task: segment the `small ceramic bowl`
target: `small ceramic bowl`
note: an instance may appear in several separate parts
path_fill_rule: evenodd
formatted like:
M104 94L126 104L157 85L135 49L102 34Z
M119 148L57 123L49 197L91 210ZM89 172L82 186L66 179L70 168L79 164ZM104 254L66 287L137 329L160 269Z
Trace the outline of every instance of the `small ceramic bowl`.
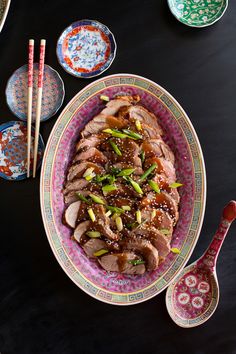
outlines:
M59 74L53 69L49 66L45 64L44 71L44 77L42 101L41 121L45 121L52 117L58 111L62 104L64 99L65 92L64 88L64 84ZM6 89L6 97L7 103L11 111L21 120L26 121L27 119L27 107L28 85L27 87L28 79L28 65L24 65L15 71L12 75L8 81ZM34 123L36 115L37 94L38 72L38 65L36 62L34 65L33 92L32 109L32 119Z
M116 53L116 44L114 36L108 28L98 21L85 19L73 23L63 31L58 40L57 47L57 55L59 62L67 72L77 77L84 78L90 78L99 75L109 68L115 57Z
M195 27L204 27L209 26L213 24L221 18L225 12L228 6L228 0L168 0L168 4L170 9L172 13L179 21L188 26Z
M0 177L9 180L13 180L18 181L27 178L27 125L25 122L15 121L10 121L0 125ZM39 135L39 139L37 163L37 167L40 167L45 147L41 135ZM33 154L34 134L34 130L32 126L31 154L31 166L33 166Z

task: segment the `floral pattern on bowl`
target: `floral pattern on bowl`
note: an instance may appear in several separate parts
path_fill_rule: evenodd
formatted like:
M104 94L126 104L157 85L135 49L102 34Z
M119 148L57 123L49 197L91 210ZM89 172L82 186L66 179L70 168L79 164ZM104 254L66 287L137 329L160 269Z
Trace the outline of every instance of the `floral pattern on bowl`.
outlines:
M105 25L93 20L82 20L74 23L64 30L59 39L57 45L57 53L58 59L63 68L69 73L78 77L87 78L96 76L108 69L114 59L116 52L116 43L113 35Z
M208 26L216 22L222 17L226 10L228 6L228 0L168 0L169 7L174 16L181 22L189 26L196 27L203 27Z
M128 74L118 74L105 77L92 83L86 87L74 97L64 110L52 130L47 146L41 173L41 209L48 240L57 259L70 278L84 291L97 299L111 304L126 305L142 302L156 295L169 285L172 280L184 266L191 254L197 241L204 215L206 186L204 162L200 146L195 132L186 114L172 96L160 86L149 80L139 76ZM166 133L166 141L175 152L177 177L184 185L181 189L181 195L180 218L174 232L172 246L181 249L181 254L170 253L166 259L155 272L146 272L143 276L126 275L113 272L107 272L98 265L96 261L88 259L81 247L71 239L71 231L62 222L62 217L65 206L62 193L62 189L67 169L74 152L76 142L80 132L88 121L101 111L104 105L100 99L100 95L105 95L111 98L122 93L129 95L140 95L142 105L157 115L162 126Z
M43 89L42 99L41 116L41 121L45 121L52 117L60 108L63 102L65 94L64 84L59 74L53 69L48 65L45 64L44 68ZM27 110L28 88L28 65L23 65L14 72L8 81L6 89L6 97L7 103L11 111L21 120L26 121L27 119ZM34 123L36 116L37 93L38 77L38 63L34 63L33 80L33 88L32 111L32 120Z
M13 121L9 121L11 122L4 123L0 125L0 177L9 180L21 180L27 178L27 126L25 122ZM37 161L38 161L37 168L41 165L44 149L44 144L41 135L39 137L39 144ZM33 164L33 158L34 130L32 126L31 153L31 167Z

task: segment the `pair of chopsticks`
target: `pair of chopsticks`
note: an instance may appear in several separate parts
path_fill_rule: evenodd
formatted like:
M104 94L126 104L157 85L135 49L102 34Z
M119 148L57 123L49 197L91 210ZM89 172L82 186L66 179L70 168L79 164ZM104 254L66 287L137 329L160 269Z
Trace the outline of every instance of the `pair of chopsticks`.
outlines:
M37 98L36 114L35 127L34 148L33 171L33 179L36 175L37 163L38 147L39 137L40 123L42 100L43 80L44 70L45 52L46 40L41 39L40 46L40 53L38 75ZM28 102L27 119L27 176L29 179L30 173L30 163L31 141L31 136L32 114L32 108L33 86L33 74L34 52L34 40L30 38L29 42L28 55L28 99L27 104Z

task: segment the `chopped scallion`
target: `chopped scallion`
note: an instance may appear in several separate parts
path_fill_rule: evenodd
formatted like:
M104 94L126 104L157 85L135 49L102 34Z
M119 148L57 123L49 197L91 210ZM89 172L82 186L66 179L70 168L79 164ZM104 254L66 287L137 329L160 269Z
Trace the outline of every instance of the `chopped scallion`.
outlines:
M90 201L80 193L78 192L75 193L78 198L82 201L88 204L90 203Z
M142 211L138 210L136 212L136 221L139 223L137 224L141 224L142 220L141 212Z
M165 228L158 230L164 235L170 235L170 233L171 233L169 229L163 229Z
M112 212L120 214L120 213L124 213L124 210L121 208L107 205L106 208Z
M118 177L123 176L128 176L132 174L135 170L136 169L124 169L120 171L117 175Z
M139 184L129 177L127 176L122 177L125 178L129 183L130 181L130 183L137 193L142 194L143 194L143 192Z
M181 253L179 252L181 251L177 248L171 248L171 252L177 254Z
M133 264L135 266L140 264L144 264L146 262L143 260L131 260L129 261L128 262L128 263Z
M132 208L128 205L124 205L123 207L122 205L122 209L125 211L130 211L131 209Z
M157 166L157 164L155 163L151 165L144 173L140 178L141 181L145 180L147 177L148 176L154 171Z
M171 188L177 188L183 186L183 184L176 182L171 184L168 186Z
M101 100L109 102L109 100L110 100L108 96L105 95L101 95L100 98Z
M94 167L89 167L91 168L86 169L85 173L84 171L83 177L86 177L92 174L94 170Z
M122 156L122 153L117 145L118 144L116 144L112 141L110 141L110 144L115 153L119 156Z
M93 194L89 194L90 198L96 203L99 204L103 204L104 205L105 204L104 200L103 200L99 197Z
M92 208L90 208L88 209L88 213L90 217L90 218L92 221L93 223L96 219L96 218Z
M122 231L123 227L123 223L121 217L117 216L115 220L118 231Z
M122 129L123 132L130 138L136 140L142 139L143 138L142 135L139 134L128 129Z
M117 187L114 185L106 185L102 187L102 190L104 194L106 194L115 190L117 190Z
M97 238L101 237L101 233L97 231L90 231L86 232L86 235L92 238Z
M108 134L110 134L114 137L120 138L123 139L128 137L127 134L125 134L117 130L111 129L107 128L109 129L105 129L102 131Z
M102 249L98 251L93 253L94 256L97 257L101 256L109 252L107 249Z
M140 130L138 131L142 130L142 126L140 121L139 120L135 120L135 123L137 130Z
M160 189L157 183L151 180L148 181L148 182L150 186L155 192L159 194L160 193Z

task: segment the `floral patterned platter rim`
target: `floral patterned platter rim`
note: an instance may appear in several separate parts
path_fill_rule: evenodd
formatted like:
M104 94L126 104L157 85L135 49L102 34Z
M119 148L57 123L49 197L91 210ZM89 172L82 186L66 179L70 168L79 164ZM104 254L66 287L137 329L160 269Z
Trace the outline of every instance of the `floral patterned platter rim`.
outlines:
M75 284L91 296L103 302L119 305L129 305L138 303L148 300L162 291L170 284L187 262L196 244L201 228L205 209L206 193L206 183L205 166L200 144L195 131L187 115L175 99L164 89L152 81L143 77L131 74L117 74L104 77L88 85L71 100L59 117L50 135L45 152L41 173L40 194L42 216L48 240L56 258L63 269ZM159 117L159 121L166 133L166 141L175 152L177 177L184 185L181 189L180 219L174 231L172 246L181 249L180 254L171 253L155 272L147 272L141 276L131 276L105 271L93 260L88 259L78 244L71 240L71 231L61 223L64 206L62 188L67 168L74 151L75 144L82 128L92 117L100 112L104 105L99 95L106 95L112 98L119 94L139 94L143 105Z
M5 22L9 9L11 1L12 0L0 0L0 32L1 32Z
M27 108L28 86L28 65L25 64L13 72L7 83L5 92L7 105L14 115L23 121L27 121ZM44 81L42 98L41 117L41 121L46 121L55 115L63 104L65 93L64 83L58 72L49 65L45 64L44 69ZM34 63L33 84L32 116L32 120L34 123L36 115L37 93L38 71L38 63Z
M20 121L10 121L0 125L0 177L1 177L7 180L15 181L19 181L27 178L27 123ZM39 168L41 164L44 150L45 148L43 140L40 134L39 136L39 144L37 160L37 168ZM35 131L32 126L31 156L31 168L33 165L33 149L34 135ZM31 173L32 175L32 168Z
M228 0L168 0L168 3L170 10L177 20L186 25L192 27L206 27L211 25L218 21L224 14L228 6Z
M114 35L107 26L95 20L85 19L74 22L63 31L58 39L56 51L58 60L61 66L69 73L74 76L82 78L91 78L99 75L108 69L112 63L116 55L116 51L117 47Z

